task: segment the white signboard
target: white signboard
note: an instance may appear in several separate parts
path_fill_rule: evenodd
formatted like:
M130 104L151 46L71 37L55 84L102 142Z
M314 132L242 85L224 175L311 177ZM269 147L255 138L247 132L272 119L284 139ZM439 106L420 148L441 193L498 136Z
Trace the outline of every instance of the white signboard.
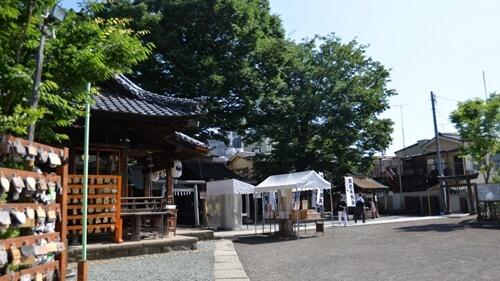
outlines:
M349 207L353 207L356 205L356 201L354 188L353 179L352 177L345 177L345 182L346 200L346 205Z

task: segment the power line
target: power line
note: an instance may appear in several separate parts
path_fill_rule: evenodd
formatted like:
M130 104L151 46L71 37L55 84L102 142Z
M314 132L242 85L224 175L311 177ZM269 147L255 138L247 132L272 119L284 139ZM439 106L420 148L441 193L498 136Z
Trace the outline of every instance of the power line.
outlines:
M445 100L450 101L456 102L460 102L460 101L453 99L445 97L435 95L435 97Z
M443 115L445 114L442 114L437 108L435 109L438 114L439 114L441 118L447 122L445 123L451 124L451 123L448 118Z

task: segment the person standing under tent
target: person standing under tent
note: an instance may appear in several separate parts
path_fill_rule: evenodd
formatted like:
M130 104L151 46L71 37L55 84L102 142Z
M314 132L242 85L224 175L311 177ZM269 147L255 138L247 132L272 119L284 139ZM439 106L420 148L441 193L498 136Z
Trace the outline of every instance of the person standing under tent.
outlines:
M355 213L354 220L356 224L357 222L358 221L356 220L361 219L363 223L365 223L366 217L365 218L364 206L365 202L363 198L361 193L360 193L356 201Z

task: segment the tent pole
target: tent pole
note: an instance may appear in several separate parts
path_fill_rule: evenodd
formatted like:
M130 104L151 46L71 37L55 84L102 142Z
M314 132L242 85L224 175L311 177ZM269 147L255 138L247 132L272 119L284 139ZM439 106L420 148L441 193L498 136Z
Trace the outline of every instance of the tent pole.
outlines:
M264 234L265 230L265 223L264 206L264 197L265 195L263 191L262 193L262 198L261 196L262 205L261 203L262 207L262 234Z
M254 195L253 199L254 203L254 223L255 235L257 235L257 201L255 197L255 192Z
M333 189L331 186L330 191L330 196L331 212L332 228L332 236L334 236L334 214L333 201L332 196L333 198L332 192L333 194Z
M300 219L299 221L300 213L300 192L299 195L299 207L297 208L297 212L295 212L295 214L297 217L297 241L300 237ZM298 190L297 192L299 192Z
M198 185L196 184L194 184L194 211L195 227L199 227L200 225L199 212L199 208L198 191Z

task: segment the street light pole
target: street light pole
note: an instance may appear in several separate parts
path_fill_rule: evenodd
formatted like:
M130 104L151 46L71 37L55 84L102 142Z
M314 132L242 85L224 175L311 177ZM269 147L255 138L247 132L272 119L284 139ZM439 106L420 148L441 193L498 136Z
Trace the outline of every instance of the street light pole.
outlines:
M53 29L49 31L50 23L57 22L63 22L66 17L66 11L62 8L56 5L49 11L47 11L43 21L40 27L41 35L40 42L36 59L36 67L33 79L32 95L29 104L31 108L35 109L38 107L39 97L39 88L40 88L42 72L44 56L44 50L47 38L47 36L54 37L55 33ZM28 132L28 139L31 143L34 139L35 129L35 121L29 125Z
M38 107L39 95L39 89L41 81L41 77L43 65L44 55L44 51L46 40L46 24L43 22L40 28L41 30L41 35L40 42L36 59L36 67L34 75L34 81L32 89L32 95L30 101L30 107L35 109ZM35 127L35 123L29 124L28 135L28 140L32 143L34 139Z

